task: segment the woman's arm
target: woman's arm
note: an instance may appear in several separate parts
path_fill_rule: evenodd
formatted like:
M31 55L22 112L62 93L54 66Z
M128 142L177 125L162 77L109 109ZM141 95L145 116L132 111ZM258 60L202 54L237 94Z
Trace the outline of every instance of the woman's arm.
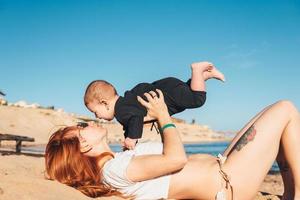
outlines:
M144 155L133 157L128 167L127 172L127 178L133 181L141 181L151 179L171 173L179 170L183 168L187 161L187 157L180 137L178 132L176 128L171 127L165 129L162 134L163 140L163 153L159 155ZM157 90L159 97L157 97L155 92L144 93L148 100L148 102L144 101L142 98L138 97L140 103L147 108L148 115L157 119L162 128L165 124L172 123L166 104L165 104L163 95L161 91Z

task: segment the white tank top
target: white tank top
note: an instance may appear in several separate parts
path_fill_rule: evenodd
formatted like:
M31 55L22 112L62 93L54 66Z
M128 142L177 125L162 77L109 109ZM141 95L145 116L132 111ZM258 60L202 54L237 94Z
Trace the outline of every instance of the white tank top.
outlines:
M163 147L162 143L156 142L149 142L145 143L138 143L134 150L128 150L124 152L116 153L114 158L106 162L104 166L102 171L103 175L103 182L117 189L121 192L126 195L134 195L138 199L144 199L142 200L151 199L167 199L168 195L169 186L170 180L170 175L161 176L157 178L139 182L133 182L128 179L126 175L126 171L132 157L134 156L150 154L162 154ZM156 167L161 167L160 165Z

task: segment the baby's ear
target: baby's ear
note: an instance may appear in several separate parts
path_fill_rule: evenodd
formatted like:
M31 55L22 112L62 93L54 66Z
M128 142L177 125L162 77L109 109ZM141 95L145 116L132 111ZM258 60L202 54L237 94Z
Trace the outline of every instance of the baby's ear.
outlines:
M107 104L108 106L108 104L107 100L100 100L99 103L106 106Z

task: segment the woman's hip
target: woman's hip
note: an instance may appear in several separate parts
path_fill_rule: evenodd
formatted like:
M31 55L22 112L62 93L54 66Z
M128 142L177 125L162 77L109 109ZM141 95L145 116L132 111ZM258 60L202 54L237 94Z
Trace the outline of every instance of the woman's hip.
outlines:
M224 181L219 173L219 166L216 157L210 155L204 154L191 155L185 167L180 171L172 174L171 179L169 190L169 198L182 199L215 199L217 192L221 190Z

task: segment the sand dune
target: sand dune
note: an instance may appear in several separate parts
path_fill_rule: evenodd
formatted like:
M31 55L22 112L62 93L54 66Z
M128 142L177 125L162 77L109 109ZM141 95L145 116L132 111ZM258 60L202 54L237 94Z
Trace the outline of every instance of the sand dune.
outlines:
M68 114L64 112L58 112L54 110L48 109L27 108L8 106L0 106L0 133L4 133L21 135L33 137L35 138L35 144L43 144L47 143L50 134L60 127L68 125L75 125L79 120L77 116ZM214 133L208 126L194 125L183 123L175 123L181 132L181 136L184 142L216 141L226 139L223 134ZM120 142L123 138L123 133L122 126L117 123L102 123L109 130L108 138L111 143ZM154 129L150 132L151 125L145 125L142 141L153 140L160 140L159 136Z

